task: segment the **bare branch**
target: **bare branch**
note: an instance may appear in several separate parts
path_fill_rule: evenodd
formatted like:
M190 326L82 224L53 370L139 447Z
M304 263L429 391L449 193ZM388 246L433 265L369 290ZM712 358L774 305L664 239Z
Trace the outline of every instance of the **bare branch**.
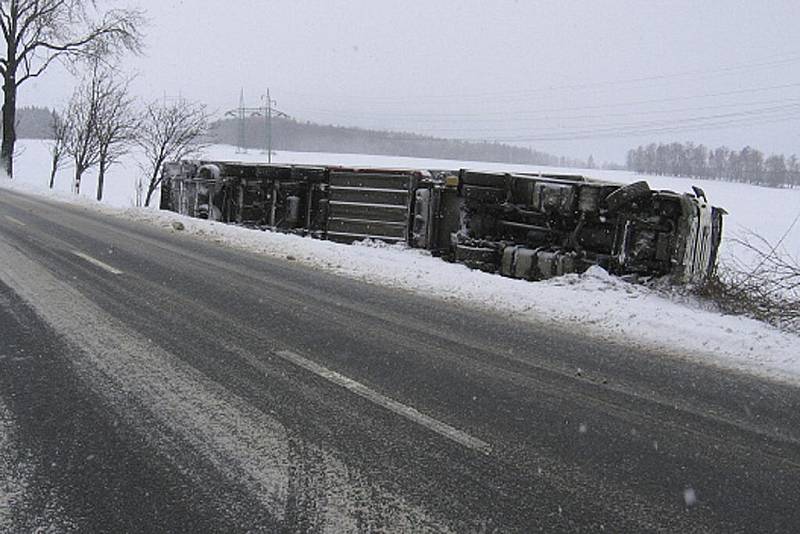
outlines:
M162 167L166 161L182 159L202 148L201 140L208 130L208 116L204 105L182 101L178 101L171 103L156 101L148 105L144 111L137 136L136 142L142 150L144 160L140 166L142 170L148 177L149 181L145 205L149 205L152 195L160 184Z
M754 260L749 262L734 259L720 264L717 274L697 290L702 296L709 297L725 312L732 313L745 314L789 331L800 332L800 259L791 255L781 244L783 240L773 244L762 236L749 232L742 237L730 239L730 243L737 245L739 250ZM789 227L790 231L798 219Z
M97 66L93 66L92 71L76 89L69 103L65 119L68 124L68 133L65 144L65 152L72 158L75 169L75 175L73 189L76 193L80 193L81 178L84 173L98 164L100 160L100 143L96 134L99 115L100 102L104 91L103 85L104 81L103 74L98 70Z
M5 95L3 110L3 137L0 158L10 176L12 172L12 157L16 134L13 127L15 114L16 93L20 86L32 79L41 76L55 61L60 60L71 70L76 63L85 61L94 62L102 58L115 57L124 52L140 53L142 48L142 29L146 22L143 11L136 9L101 9L94 0L5 0L0 3L0 28L4 35L6 46L0 61L0 69Z
M49 184L49 188L53 190L56 175L59 169L65 166L66 145L68 137L70 133L68 122L64 119L64 114L60 114L54 111L52 115L51 126L51 133L53 138L53 142L50 146L51 164L51 171Z
M98 142L99 161L97 200L102 200L104 181L106 173L110 167L129 151L138 128L138 118L134 110L134 101L129 92L130 78L120 79L114 75L114 71L102 67L96 71L100 77L99 89L96 96L98 100L96 112L95 134Z

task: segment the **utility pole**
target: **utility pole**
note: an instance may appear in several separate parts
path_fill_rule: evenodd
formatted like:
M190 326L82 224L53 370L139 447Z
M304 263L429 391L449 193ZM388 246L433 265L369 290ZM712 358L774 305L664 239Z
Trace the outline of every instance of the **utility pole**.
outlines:
M271 163L272 151L272 120L273 116L291 120L290 116L276 108L276 101L272 99L268 88L265 94L261 97L263 104L261 107L246 107L244 97L244 90L242 89L240 93L239 107L225 113L226 117L236 118L238 125L238 135L236 153L247 153L247 126L248 118L263 116L265 121L265 147L268 157L268 162Z
M273 105L277 105L277 102L271 99L270 90L271 89L267 88L265 98L266 143L266 149L268 157L268 163L271 163L272 149L272 121Z
M240 101L238 111L238 127L237 153L246 153L246 119L245 115L246 111L244 101L244 92L242 87L240 94Z

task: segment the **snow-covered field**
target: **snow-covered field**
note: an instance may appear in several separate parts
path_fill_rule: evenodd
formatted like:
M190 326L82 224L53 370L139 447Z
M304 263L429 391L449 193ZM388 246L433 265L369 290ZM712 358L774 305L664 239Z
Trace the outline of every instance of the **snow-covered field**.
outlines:
M580 276L571 275L545 282L530 283L469 270L462 265L448 264L418 250L372 244L349 246L279 234L253 231L206 221L188 219L172 213L132 208L136 165L130 160L111 170L103 205L93 201L95 183L92 176L84 178L82 199L69 195L69 169L61 172L56 181L56 194L46 190L49 175L47 145L39 141L22 141L14 181L0 180L0 186L33 190L111 214L171 229L172 221L182 220L188 234L274 257L293 257L296 261L370 283L394 287L466 305L488 309L517 318L583 329L588 334L629 344L657 349L723 366L800 383L800 337L785 333L751 319L721 315L692 299L665 296L650 289L626 283L609 276L599 268ZM712 203L728 209L726 236L735 235L750 229L775 242L782 237L800 210L800 190L779 190L719 182L663 177L641 177L632 173L588 170L586 174L619 182L647 179L652 187L687 191L692 184L703 187ZM453 168L466 167L490 170L554 170L548 168L493 163L459 162L383 156L280 152L272 160L276 162L431 168ZM248 154L236 154L232 146L212 146L205 155L210 159L262 161L265 156L253 150ZM784 239L785 250L800 257L800 227L795 227ZM738 252L728 245L722 252L728 259Z

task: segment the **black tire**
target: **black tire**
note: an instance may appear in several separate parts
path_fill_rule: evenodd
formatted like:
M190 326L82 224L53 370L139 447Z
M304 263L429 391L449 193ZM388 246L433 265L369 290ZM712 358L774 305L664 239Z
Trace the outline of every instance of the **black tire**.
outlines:
M637 200L649 197L651 193L648 183L644 181L638 181L619 188L608 195L605 200L606 205L609 211L615 211Z

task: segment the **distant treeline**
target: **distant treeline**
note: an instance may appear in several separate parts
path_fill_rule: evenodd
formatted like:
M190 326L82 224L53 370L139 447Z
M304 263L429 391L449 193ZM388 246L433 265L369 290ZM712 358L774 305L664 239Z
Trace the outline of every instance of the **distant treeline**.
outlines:
M440 138L409 133L374 130L352 127L325 125L282 118L274 118L272 122L273 137L273 149L313 152L351 153L481 161L587 168L594 164L583 160L561 157L523 147L492 142L477 142ZM247 148L265 148L266 125L263 117L245 118L243 146ZM238 119L223 119L212 124L216 142L235 145L239 144L241 124Z
M480 142L441 138L416 134L320 124L277 117L272 120L273 150L369 154L469 161L480 161L582 168L595 168L595 162L590 155L587 160L562 157L524 147L494 142ZM17 133L18 138L41 139L52 137L52 111L46 108L26 107L18 110ZM222 119L211 124L209 142L238 145L240 141L240 123L238 119ZM251 117L244 120L244 148L265 148L266 126L264 117ZM603 168L618 169L622 167L607 163Z
M649 174L694 177L737 182L774 187L800 187L800 161L797 156L772 155L765 157L764 153L747 145L738 151L724 146L712 149L701 144L672 142L667 144L655 143L629 150L626 162L628 170Z
M45 139L52 138L52 111L46 108L32 107L24 107L17 110L17 116L16 129L18 138L37 139Z

